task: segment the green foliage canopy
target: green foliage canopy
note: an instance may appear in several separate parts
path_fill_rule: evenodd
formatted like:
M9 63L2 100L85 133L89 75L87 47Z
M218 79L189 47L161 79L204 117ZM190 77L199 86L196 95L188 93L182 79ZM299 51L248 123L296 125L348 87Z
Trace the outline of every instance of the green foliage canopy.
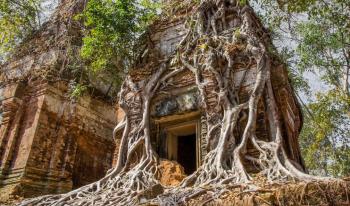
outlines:
M83 12L75 17L76 20L81 20L84 24L84 31L83 44L80 51L80 55L84 62L83 72L88 78L76 80L73 84L71 95L73 98L81 95L86 91L89 86L87 79L93 79L104 82L111 85L115 91L118 90L123 77L128 70L133 64L138 51L136 47L140 36L146 31L148 25L155 19L157 11L159 8L160 4L151 0L89 0Z
M40 21L38 16L40 9L40 0L0 0L0 61L4 59L6 54L8 54L22 39L31 34L34 30L38 28Z
M350 100L345 94L339 94L337 90L331 90L325 93L320 93L316 95L316 101L310 103L306 109L309 109L304 113L307 113L305 122L300 139L302 147L302 151L304 159L310 171L315 174L338 176L349 176L350 172L350 132L349 128L350 118Z
M118 77L122 76L121 72L125 72L133 63L136 53L135 45L139 36L144 32L148 24L154 19L158 6L156 3L149 0L144 0L140 2L135 0L90 0L87 4L84 12L77 17L83 19L86 30L81 51L81 56L85 59L88 66L93 72L108 71Z

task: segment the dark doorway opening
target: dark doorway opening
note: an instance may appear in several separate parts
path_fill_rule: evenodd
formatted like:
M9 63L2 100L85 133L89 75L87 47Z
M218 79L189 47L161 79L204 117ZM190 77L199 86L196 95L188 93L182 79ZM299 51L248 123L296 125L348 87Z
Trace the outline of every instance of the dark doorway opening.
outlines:
M177 160L179 164L181 164L184 168L185 172L187 175L192 174L195 170L196 172L196 134L192 134L190 135L182 136L178 136Z
M188 175L193 174L200 165L200 150L199 127L200 129L199 121L196 115L196 119L192 120L192 119L189 120L185 118L183 119L178 119L171 116L168 121L162 122L159 126L159 133L157 145L157 151L160 157L171 161L175 161L181 165L184 169L184 172Z

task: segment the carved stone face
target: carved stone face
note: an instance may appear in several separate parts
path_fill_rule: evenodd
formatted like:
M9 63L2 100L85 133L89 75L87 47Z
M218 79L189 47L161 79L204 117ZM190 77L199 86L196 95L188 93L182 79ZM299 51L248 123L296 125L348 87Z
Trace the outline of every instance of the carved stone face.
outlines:
M155 103L153 107L153 116L157 117L161 117L169 115L173 115L179 113L183 113L192 111L198 109L198 93L196 92L188 92L190 93L186 93L176 96L168 97L163 99L158 102Z

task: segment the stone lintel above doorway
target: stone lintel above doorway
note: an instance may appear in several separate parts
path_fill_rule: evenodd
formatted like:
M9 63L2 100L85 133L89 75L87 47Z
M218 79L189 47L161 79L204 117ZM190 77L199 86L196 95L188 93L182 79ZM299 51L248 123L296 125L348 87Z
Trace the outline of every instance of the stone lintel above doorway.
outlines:
M178 94L161 95L152 102L151 109L151 116L155 118L159 118L177 114L184 114L190 112L195 111L199 109L199 94L197 89L193 89L184 93Z

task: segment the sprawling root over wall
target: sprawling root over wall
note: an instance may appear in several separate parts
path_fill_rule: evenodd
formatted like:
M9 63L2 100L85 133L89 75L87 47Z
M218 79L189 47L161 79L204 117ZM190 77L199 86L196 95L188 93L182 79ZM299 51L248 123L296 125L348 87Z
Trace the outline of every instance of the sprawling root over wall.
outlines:
M185 179L179 187L170 189L153 201L163 204L174 204L201 193L209 186L217 191L225 187L243 184L247 185L251 184L253 178L246 168L244 162L249 162L257 167L262 175L272 182L288 179L307 181L326 179L308 175L297 169L287 156L283 140L281 124L277 105L275 100L270 78L272 59L268 51L272 48L270 40L250 6L240 4L234 0L203 0L187 22L189 31L179 46L176 54L172 58L160 63L160 67L146 81L134 82L128 76L122 86L119 99L120 106L124 111L127 117L116 127L115 132L123 128L123 133L117 166L102 179L96 182L63 195L50 195L29 200L20 205L131 205L138 204L140 192L159 184L157 177L157 157L151 146L150 139L150 103L155 93L161 89L171 77L186 69L190 70L195 76L197 85L200 92L202 111L206 114L208 131L207 136L210 151L206 156L202 165L196 172ZM247 102L241 102L238 95L243 79L239 82L232 81L234 66L238 64L243 65L247 68L255 68L256 72L255 84ZM259 101L265 101L269 114L269 122L272 139L268 142L259 139L256 134L257 111ZM252 144L259 153L259 156L248 156L247 151L248 142ZM245 118L246 125L242 136L234 132L238 125ZM234 15L236 19L229 26L225 18L227 14ZM207 101L214 96L215 102ZM179 198L174 197L175 192Z

